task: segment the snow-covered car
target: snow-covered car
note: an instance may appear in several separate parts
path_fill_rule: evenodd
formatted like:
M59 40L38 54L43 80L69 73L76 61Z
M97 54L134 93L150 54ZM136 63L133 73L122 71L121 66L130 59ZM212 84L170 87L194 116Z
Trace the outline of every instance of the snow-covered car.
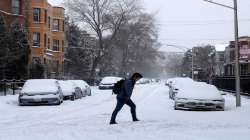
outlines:
M150 83L150 79L144 78L142 78L135 83L137 84L146 84Z
M18 99L19 101L19 105L32 105L36 104L53 105L60 105L63 101L63 96L62 91L57 80L53 79L32 79L26 81L19 95Z
M104 77L101 81L99 85L99 89L113 89L115 83L122 79L121 77L114 77L108 76L110 77Z
M64 100L71 99L69 100L73 100L78 99L82 97L81 88L79 87L74 83L70 81L64 81L60 80L59 83L60 86L63 94Z
M221 95L219 91L215 86L207 84L203 82L191 82L193 83L188 83L180 88L178 92L175 96L175 102L174 109L180 109L199 110L214 110L223 111L224 109L225 100L224 99Z
M86 82L83 80L68 80L72 82L77 86L81 88L82 94L83 97L87 96L91 96L91 89L87 82Z

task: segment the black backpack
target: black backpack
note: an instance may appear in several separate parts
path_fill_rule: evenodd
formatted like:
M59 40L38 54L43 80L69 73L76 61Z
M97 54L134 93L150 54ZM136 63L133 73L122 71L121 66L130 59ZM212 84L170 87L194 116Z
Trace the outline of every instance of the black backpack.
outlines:
M113 94L119 94L121 92L122 88L122 86L125 80L123 79L121 79L121 80L114 84L113 91L112 89Z

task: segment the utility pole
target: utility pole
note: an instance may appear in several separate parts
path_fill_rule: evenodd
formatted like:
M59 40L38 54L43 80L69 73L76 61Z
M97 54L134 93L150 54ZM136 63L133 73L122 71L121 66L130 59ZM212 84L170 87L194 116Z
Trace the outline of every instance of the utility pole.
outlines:
M192 71L191 69L192 73L192 78L194 81L194 49L192 48L191 52L192 60L191 64L192 66Z
M238 30L238 11L237 0L234 0L234 17L235 33L235 68L236 84L236 106L239 107L241 106L240 89L240 78L239 63L239 45Z
M239 62L239 45L238 28L238 13L237 0L234 0L234 7L233 7L219 3L215 2L211 0L204 0L204 1L221 6L227 8L234 10L234 22L235 38L235 80L236 96L236 107L240 107L241 105L240 86L240 79Z

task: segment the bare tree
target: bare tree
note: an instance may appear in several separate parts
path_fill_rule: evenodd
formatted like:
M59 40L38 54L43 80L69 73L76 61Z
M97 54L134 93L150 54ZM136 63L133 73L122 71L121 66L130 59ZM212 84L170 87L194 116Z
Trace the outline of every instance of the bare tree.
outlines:
M98 48L96 48L97 51L92 64L90 78L94 78L95 76L95 71L100 62L101 58L106 55L109 45L105 45L104 40L104 36L106 35L110 35L110 41L112 41L115 37L122 23L126 22L126 21L129 17L133 15L138 8L138 0L65 0L65 5L68 7L69 11L68 12L71 18L78 22L88 26L96 35L98 39Z
M111 48L109 51L109 55L105 56L105 59L102 60L102 63L106 69L103 69L105 74L112 72L111 74L115 73L116 75L125 76L129 73L131 73L135 71L139 71L147 75L152 75L155 71L157 74L156 65L156 59L159 53L156 51L157 45L157 31L154 25L154 19L152 15L144 13L141 13L127 21L126 23L123 23L118 31L114 41L112 43ZM117 70L114 72L110 71L110 68Z

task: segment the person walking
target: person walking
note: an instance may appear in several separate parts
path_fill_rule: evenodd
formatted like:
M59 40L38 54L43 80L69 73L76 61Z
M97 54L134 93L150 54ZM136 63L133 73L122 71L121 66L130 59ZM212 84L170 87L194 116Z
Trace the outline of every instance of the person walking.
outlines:
M139 121L136 115L136 106L132 100L130 99L132 95L133 89L136 82L137 81L143 77L140 73L134 73L129 79L125 79L125 80L122 85L120 93L117 96L117 103L115 108L113 112L111 117L110 124L117 124L116 119L116 117L118 113L122 108L124 105L125 104L129 106L130 107L133 121Z

